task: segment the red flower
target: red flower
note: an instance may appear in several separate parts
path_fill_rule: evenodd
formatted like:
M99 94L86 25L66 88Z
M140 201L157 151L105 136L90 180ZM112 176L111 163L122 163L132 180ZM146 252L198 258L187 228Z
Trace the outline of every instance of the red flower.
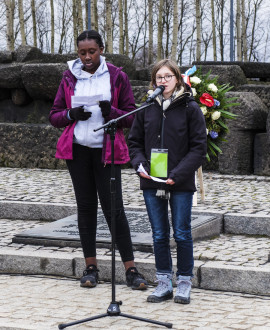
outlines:
M200 96L200 101L201 103L206 105L208 107L212 107L214 105L214 101L213 97L209 94L207 93L203 93L201 97Z

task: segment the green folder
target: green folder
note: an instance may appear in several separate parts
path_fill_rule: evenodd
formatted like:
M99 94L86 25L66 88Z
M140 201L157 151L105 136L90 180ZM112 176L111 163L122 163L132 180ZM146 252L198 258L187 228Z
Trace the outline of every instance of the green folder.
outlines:
M151 152L150 172L150 175L154 177L165 178L167 178L168 174L168 149L152 149Z

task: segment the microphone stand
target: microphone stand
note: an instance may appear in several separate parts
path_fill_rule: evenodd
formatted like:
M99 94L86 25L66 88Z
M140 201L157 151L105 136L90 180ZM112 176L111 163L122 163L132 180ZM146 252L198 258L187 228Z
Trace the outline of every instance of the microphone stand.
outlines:
M115 235L116 199L116 186L114 156L114 146L115 136L117 129L117 122L124 118L133 114L148 107L154 103L151 102L122 116L115 119L111 120L97 129L94 129L94 132L104 128L105 132L110 135L111 145L111 177L110 181L111 199L111 245L112 255L111 259L112 265L111 284L112 290L112 300L108 308L106 313L100 314L95 316L80 320L64 324L59 324L58 327L59 329L63 329L67 327L83 323L97 319L109 316L120 316L141 321L163 326L168 328L172 328L173 324L171 323L166 323L144 318L122 313L119 306L122 305L122 301L116 301L115 286Z

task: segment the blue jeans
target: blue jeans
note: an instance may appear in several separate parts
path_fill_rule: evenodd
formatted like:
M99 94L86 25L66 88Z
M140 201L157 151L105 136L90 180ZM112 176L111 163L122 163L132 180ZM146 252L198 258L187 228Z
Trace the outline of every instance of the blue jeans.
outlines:
M177 275L189 276L193 276L193 268L194 264L193 253L193 244L191 232L191 213L193 192L182 192L172 191L170 194L170 203L172 219L173 236L177 245ZM170 247L170 228L168 212L168 200L156 196L157 189L148 189L143 191L146 206L152 229L156 267L157 273L172 273L172 261Z

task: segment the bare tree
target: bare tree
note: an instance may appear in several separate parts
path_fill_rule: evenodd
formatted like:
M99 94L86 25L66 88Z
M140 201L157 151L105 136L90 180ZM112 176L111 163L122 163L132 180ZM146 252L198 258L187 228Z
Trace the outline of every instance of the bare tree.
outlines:
M236 5L237 3L236 10L236 30L237 48L237 60L240 61L242 60L242 51L241 34L241 20L240 22L241 16L241 11L240 0L236 0Z
M148 51L148 63L149 65L153 63L153 0L149 0L148 3L148 32L149 36Z
M21 39L21 43L22 45L26 45L26 39L25 30L24 17L23 0L18 0L18 5L19 17L20 29Z
M59 4L58 9L58 13L62 14L61 15L60 19L58 20L59 24L57 24L58 32L59 30L58 34L60 38L59 43L58 53L61 54L65 51L69 53L71 49L71 45L67 46L67 42L68 28L71 24L71 9L66 1L63 1L63 3Z
M129 33L128 28L129 30L128 21L128 5L127 0L124 0L124 26L125 32L124 30L125 44L125 55L129 56Z
M176 60L177 42L178 38L178 0L173 0L173 27L172 40L171 57L175 62Z
M214 61L217 61L217 57L216 40L216 30L215 17L215 13L214 0L211 0L211 6L212 22L212 26L213 42L213 55Z
M13 51L14 51L15 42L14 31L14 20L15 4L15 0L5 0L6 10L6 15L7 29L6 38L7 42L7 46L8 50Z
M112 11L111 9L112 5L112 1L110 0L105 0L106 16L106 22L107 40L107 46L106 48L108 53L113 53L113 47L112 30Z
M256 37L255 34L257 21L257 17L259 9L262 4L263 0L253 0L253 6L254 4L253 11L253 16L252 25L251 36L249 56L249 61L251 61L252 56L255 57L254 55Z
M224 20L225 4L225 0L219 0L217 3L218 11L219 17L220 15L219 24L218 32L219 34L219 44L221 61L224 61Z
M196 12L196 24L197 36L196 41L197 39L196 54L196 61L200 61L201 57L201 45L202 41L201 24L201 13L200 8L201 4L201 0L195 0Z
M73 0L72 3L72 9L73 25L73 36L74 44L74 48L75 50L77 46L76 43L76 39L78 35L78 22L77 15L76 4L76 0Z
M34 47L37 47L37 28L36 24L37 26L36 19L36 7L35 0L31 0L31 12L32 16L33 32L33 43Z
M245 6L245 0L241 0L242 5L241 7L242 29L242 42L243 60L246 61L247 61L247 40L246 27L246 23Z
M77 17L78 30L78 34L82 33L84 29L83 26L83 20L82 7L81 0L76 0Z
M162 56L162 48L163 30L163 18L164 4L164 0L160 0L159 4L159 8L158 25L158 32L157 49L157 61L161 60Z
M119 8L119 52L120 54L124 54L124 35L123 18L123 0L118 0Z
M98 11L97 0L92 0L94 7L93 8L93 19L95 23L94 26L94 28L97 32L98 30Z
M54 31L55 27L54 22L54 5L53 0L50 0L51 14L51 52L54 53L54 48L55 38L54 40L55 35Z

